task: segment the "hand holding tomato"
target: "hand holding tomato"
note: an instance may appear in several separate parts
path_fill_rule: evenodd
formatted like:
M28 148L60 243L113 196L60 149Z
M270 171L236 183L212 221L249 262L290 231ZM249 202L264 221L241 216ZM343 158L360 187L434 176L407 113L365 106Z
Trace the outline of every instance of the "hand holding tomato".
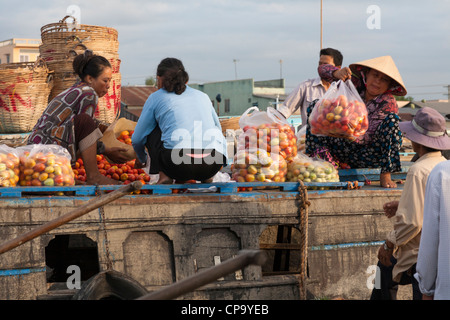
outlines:
M344 81L345 81L351 78L352 73L350 68L346 67L345 67L338 70L334 71L333 76L338 79Z

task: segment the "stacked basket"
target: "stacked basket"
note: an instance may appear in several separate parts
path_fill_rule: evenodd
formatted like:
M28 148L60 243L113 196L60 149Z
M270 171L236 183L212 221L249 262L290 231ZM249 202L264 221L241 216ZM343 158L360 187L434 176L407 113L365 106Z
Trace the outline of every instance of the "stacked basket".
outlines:
M240 129L239 123L240 117L229 117L231 118L226 118L220 119L220 122L223 134L225 135L227 129L237 130Z
M78 79L74 73L72 64L74 57L78 54L82 53L87 49L92 50L95 54L103 56L109 60L112 66L112 78L110 87L107 94L99 100L96 118L101 121L110 124L115 120L119 112L121 96L121 88L120 61L118 53L118 33L114 28L77 24L75 18L66 15L60 22L46 25L41 28L41 36L42 44L40 47L40 57L46 61L50 70L54 71L54 87L49 97L50 100L60 93L73 85ZM70 18L74 20L70 23L66 20Z
M0 64L0 133L25 133L31 131L47 106L48 102L48 97L52 88L53 84L51 72L45 63L41 58L34 62L13 63L5 64Z

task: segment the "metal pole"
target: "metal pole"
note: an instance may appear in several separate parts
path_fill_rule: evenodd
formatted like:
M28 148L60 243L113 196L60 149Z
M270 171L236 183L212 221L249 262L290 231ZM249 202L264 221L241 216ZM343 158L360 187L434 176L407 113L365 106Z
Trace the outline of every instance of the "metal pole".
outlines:
M323 0L321 0L320 7L320 49L324 48L323 47Z
M250 251L244 250L237 257L227 260L216 266L203 270L192 276L175 283L155 292L150 293L137 299L140 300L165 300L174 299L182 295L193 291L201 287L218 279L252 264L255 265L263 265L267 257L263 251L254 250Z
M0 254L4 253L29 241L43 234L92 211L127 194L140 189L143 185L141 181L135 181L132 183L124 186L112 192L90 201L76 209L58 218L48 222L37 228L21 235L16 238L6 242L0 245Z
M282 79L282 66L283 60L278 61L280 62L280 79Z

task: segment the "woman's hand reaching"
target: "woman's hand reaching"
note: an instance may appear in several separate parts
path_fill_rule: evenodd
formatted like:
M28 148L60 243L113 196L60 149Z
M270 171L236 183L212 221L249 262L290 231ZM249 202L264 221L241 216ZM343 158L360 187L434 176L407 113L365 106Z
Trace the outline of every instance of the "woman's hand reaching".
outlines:
M130 160L128 156L126 154L127 150L126 148L118 147L113 147L109 148L105 147L103 154L113 162L119 164L124 163Z
M340 80L345 81L351 78L352 72L350 68L346 67L340 69L335 71L333 74L334 77Z

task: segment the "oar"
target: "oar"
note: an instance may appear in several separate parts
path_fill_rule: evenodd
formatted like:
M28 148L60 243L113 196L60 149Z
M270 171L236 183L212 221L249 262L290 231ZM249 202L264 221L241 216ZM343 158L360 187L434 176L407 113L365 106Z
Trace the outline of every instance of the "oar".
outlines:
M46 223L34 229L0 245L0 255L31 240L47 232L67 223L88 213L95 209L96 209L134 191L141 189L143 185L141 181L134 181L107 194L103 195L88 202L74 210L64 215Z

